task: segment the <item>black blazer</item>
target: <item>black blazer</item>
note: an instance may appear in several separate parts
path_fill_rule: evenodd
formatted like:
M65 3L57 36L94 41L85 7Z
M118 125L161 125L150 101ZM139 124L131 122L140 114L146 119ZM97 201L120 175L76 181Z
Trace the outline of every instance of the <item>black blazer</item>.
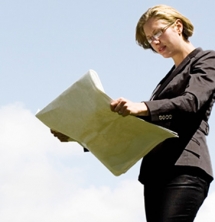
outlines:
M150 100L146 104L150 113L149 122L165 127L178 133L179 138L168 139L156 147L148 154L143 158L141 166L139 178L140 182L144 183L151 180L159 180L169 176L178 169L186 172L190 169L196 169L196 172L200 172L207 177L211 181L213 178L211 163L205 136L208 135L209 130L208 121L215 98L215 51L204 51L200 48L197 48L189 54L177 68L173 67L167 75L163 78L154 91Z

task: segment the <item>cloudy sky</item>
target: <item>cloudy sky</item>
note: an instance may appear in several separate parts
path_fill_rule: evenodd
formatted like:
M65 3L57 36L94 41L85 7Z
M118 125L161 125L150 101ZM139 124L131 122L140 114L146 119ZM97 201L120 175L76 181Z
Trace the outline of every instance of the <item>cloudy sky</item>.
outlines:
M149 51L141 49L135 42L135 26L140 16L150 7L161 3L170 5L178 9L192 21L195 27L195 32L191 40L194 45L206 49L215 49L213 22L215 18L214 10L215 4L213 0L179 1L155 1L103 0L99 1L75 0L0 0L0 25L1 29L0 40L0 96L0 134L0 221L7 222L60 222L101 222L129 222L133 221L140 222L145 221L142 193L144 187L137 181L140 161L125 174L115 178L91 153L83 153L82 149L77 143L61 143L49 133L49 129L35 118L35 113L49 103L90 69L96 70L107 94L112 98L124 97L134 101L147 100L159 80L166 74L173 64L171 59L165 59ZM215 186L212 182L209 195L201 209L195 221L199 222L204 221L210 222L214 221L215 213L213 209L215 204ZM213 166L215 170L215 111L213 111L210 121L210 133L208 141Z

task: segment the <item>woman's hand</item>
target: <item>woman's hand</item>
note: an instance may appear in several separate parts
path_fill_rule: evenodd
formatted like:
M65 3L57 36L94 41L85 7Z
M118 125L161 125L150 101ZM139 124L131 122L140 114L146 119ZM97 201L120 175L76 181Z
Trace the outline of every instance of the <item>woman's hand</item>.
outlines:
M69 137L61 133L51 129L51 131L50 129L51 133L55 136L53 137L57 137L61 142L68 142L69 138Z
M121 97L122 98L116 99L118 100L113 100L110 105L111 110L114 112L119 112L117 113L123 116L131 115L138 116L148 116L149 114L147 106L146 107L145 103L135 103L130 101L126 99Z

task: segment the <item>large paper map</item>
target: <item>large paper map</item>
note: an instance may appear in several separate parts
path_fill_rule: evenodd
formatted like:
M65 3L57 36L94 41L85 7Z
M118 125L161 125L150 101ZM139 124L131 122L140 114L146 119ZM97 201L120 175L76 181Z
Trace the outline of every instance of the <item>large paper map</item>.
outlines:
M102 162L113 174L117 176L124 173L158 144L168 138L177 137L175 133L166 129L147 122L139 118L132 116L123 117L110 110L110 103L112 100L109 96L105 94L102 85L96 72L90 69L85 75L66 90L53 101L35 115L40 120L47 126L52 129L60 132L68 136L86 148Z

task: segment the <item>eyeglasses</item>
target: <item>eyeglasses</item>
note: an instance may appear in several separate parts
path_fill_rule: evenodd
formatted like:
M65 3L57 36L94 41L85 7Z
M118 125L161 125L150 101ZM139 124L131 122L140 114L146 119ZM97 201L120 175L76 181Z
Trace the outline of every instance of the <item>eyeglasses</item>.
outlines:
M176 22L173 22L164 27L158 30L155 34L148 38L147 39L148 43L151 44L153 44L151 43L155 40L159 40L159 36L160 38L161 36L169 27L175 23Z

